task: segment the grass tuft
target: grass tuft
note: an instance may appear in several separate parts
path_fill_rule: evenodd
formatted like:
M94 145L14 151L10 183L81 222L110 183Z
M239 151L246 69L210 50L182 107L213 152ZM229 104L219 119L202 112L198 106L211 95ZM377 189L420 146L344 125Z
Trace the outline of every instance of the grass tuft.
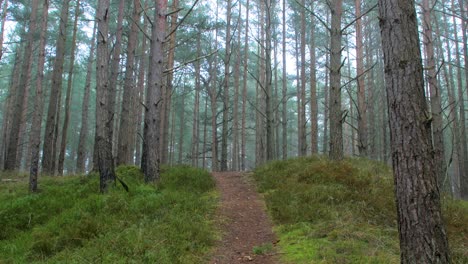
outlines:
M358 158L349 159L339 162L333 162L322 156L305 157L283 161L275 161L256 169L254 175L259 191L264 194L267 206L275 224L275 229L280 239L280 250L285 253L282 258L287 263L399 263L399 246L392 172L385 164ZM446 199L444 203L444 215L447 221L449 237L454 263L468 263L468 203Z
M216 204L216 194L211 176L207 171L185 167L167 168L161 176L161 183L155 186L143 184L143 176L138 168L130 166L123 166L116 169L117 174L129 187L130 191L126 193L118 183L105 195L98 194L99 180L97 175L65 177L42 177L40 181L40 194L28 194L26 182L1 183L0 196L0 263L187 263L197 263L204 262L206 254L212 246L216 237L212 221ZM197 184L188 187L193 181Z

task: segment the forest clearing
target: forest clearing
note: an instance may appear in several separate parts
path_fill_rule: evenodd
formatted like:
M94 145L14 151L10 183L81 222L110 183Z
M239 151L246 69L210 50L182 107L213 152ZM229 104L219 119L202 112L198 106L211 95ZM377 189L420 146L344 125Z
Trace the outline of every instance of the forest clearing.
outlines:
M466 117L468 93L468 3L464 0L437 1L433 0L223 0L0 0L0 263L426 263L468 263L468 140Z

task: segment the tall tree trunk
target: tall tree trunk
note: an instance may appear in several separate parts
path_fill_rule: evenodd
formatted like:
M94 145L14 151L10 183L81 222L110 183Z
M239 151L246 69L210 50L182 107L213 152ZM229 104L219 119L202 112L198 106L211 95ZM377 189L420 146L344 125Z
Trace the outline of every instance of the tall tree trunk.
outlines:
M218 151L218 147L217 130L218 127L217 122L217 116L218 106L217 101L218 89L218 85L217 78L218 80L217 71L218 58L217 54L214 57L214 61L210 61L210 65L209 66L210 70L211 82L210 96L211 104L211 111L212 141L211 149L212 151L212 162L211 166L213 171L219 171ZM215 32L214 49L216 50L218 47L218 27L216 27ZM216 23L218 23L218 12L219 6L218 0L216 0Z
M467 135L466 124L465 101L463 84L462 79L462 71L461 67L457 67L457 79L458 93L460 113L460 142L461 154L460 158L462 166L464 172L463 175L460 175L460 182L455 182L455 193L458 189L460 193L460 197L462 197L461 183L463 179L467 177L468 173L466 170L468 165L467 161L468 157L468 145L466 135ZM456 65L461 65L460 47L459 46L458 36L457 21L455 16L453 16L453 30L455 39L456 61ZM454 0L451 0L451 7L453 11L456 8Z
M266 129L266 160L268 161L273 160L275 156L274 153L275 146L274 135L273 96L272 77L272 73L271 56L272 48L271 44L272 40L271 33L271 25L272 7L271 0L265 0L265 41L265 81L264 85L265 93L265 107Z
M10 133L7 151L5 159L4 170L15 170L21 161L17 159L17 155L20 139L20 129L23 121L25 122L24 118L25 104L25 95L31 83L31 75L33 60L34 37L36 33L37 23L37 16L39 0L33 0L31 4L31 11L27 35L26 36L26 46L24 52L21 75L12 106L13 110L11 127L9 133Z
M311 119L310 117L311 125L311 154L318 154L318 116L317 93L316 66L316 60L315 29L315 22L312 17L312 22L310 26L310 41L309 45L310 51L310 103ZM311 10L314 10L314 1L311 1Z
M29 192L36 192L38 187L39 158L40 154L40 147L41 139L40 141L42 118L44 105L43 98L43 88L42 88L44 76L45 54L46 41L48 16L49 2L48 0L44 0L42 7L42 17L38 59L37 69L35 103L32 123L30 135L30 139L31 151L30 155L31 164L30 168L29 187Z
M423 29L423 41L426 60L426 64L427 72L426 76L430 91L430 98L432 122L432 136L434 152L435 164L434 163L440 191L443 188L446 169L443 127L441 100L441 93L437 83L437 78L433 39L433 31L431 21L431 16L432 4L427 0L423 0L422 5L423 19L422 23Z
M120 0L119 2L117 22L117 30L115 34L115 43L113 49L112 58L110 64L110 69L108 101L109 112L111 113L112 123L112 128L117 128L118 120L118 111L116 107L117 89L119 77L120 64L121 56L122 45L123 25L124 9L125 5L125 0ZM115 153L114 142L117 142L117 138L118 133L114 133L114 129L110 129L110 136L112 143L112 153Z
M229 107L229 85L231 49L231 10L232 0L227 0L226 27L226 36L225 49L226 51L224 61L224 80L223 101L222 124L221 150L221 171L228 171L228 129Z
M243 80L242 103L242 117L241 140L241 169L243 172L246 168L246 115L247 93L247 80L248 68L249 46L249 20L250 2L251 1L247 0L246 5L246 10L245 33L244 43L243 74Z
M306 124L306 114L305 116L306 108L305 110L306 104L306 29L305 8L301 8L300 15L301 22L300 31L300 89L298 102L300 105L298 115L299 125L298 136L298 140L299 156L306 156L307 154ZM301 6L305 6L305 0L301 0Z
M77 151L77 155L76 172L81 173L85 172L86 152L86 143L89 133L88 129L89 107L90 99L92 70L94 58L94 54L96 45L96 34L97 24L95 21L93 29L93 36L91 42L91 46L87 64L87 68L86 79L84 89L84 93L82 105L81 126L79 136Z
M113 158L112 153L112 135L111 131L113 128L113 110L109 106L109 95L110 91L108 74L109 56L108 50L109 12L110 0L98 0L97 16L98 28L97 36L96 87L97 94L96 99L96 129L97 159L97 163L100 176L100 192L106 192L110 184L114 184L116 179L115 175Z
M192 147L191 151L192 165L194 167L198 167L199 137L199 111L200 91L201 87L200 82L200 60L195 61L195 98L193 115L192 138ZM200 57L201 53L201 37L202 36L198 35L197 40L197 57Z
M132 23L128 34L127 57L123 91L122 106L121 104L122 110L120 122L118 145L117 165L124 164L134 164L134 152L136 137L136 127L139 125L135 123L133 118L138 115L135 104L135 100L138 92L135 86L135 54L137 42L141 8L140 0L133 0L133 6Z
M361 0L355 0L355 15L357 19L355 26L356 30L356 59L358 94L358 113L357 117L358 121L358 144L357 144L360 156L365 157L368 155L368 143L367 120L366 91L365 83L364 70L364 62L363 39L362 28L361 9Z
M341 70L342 66L341 57L342 47L341 43L342 39L341 21L343 0L332 0L331 25L331 41L330 46L331 50L330 63L330 103L329 107L330 115L330 151L329 155L332 160L340 160L344 158L343 147L343 121L341 97Z
M286 47L286 0L283 0L282 13L282 156L283 160L286 160L288 155L288 144L287 131L288 127L287 108L288 97L287 92L287 88L286 55L287 52Z
M62 131L62 136L61 141L60 152L58 162L58 167L57 165L59 175L63 175L64 164L66 151L67 136L69 124L72 92L73 76L75 56L78 22L80 10L80 0L76 0L76 4L74 22L72 41L70 63L68 74L68 79L66 97L65 108L64 121Z
M50 96L49 100L43 147L43 157L42 162L43 172L46 174L51 175L55 174L56 164L56 157L57 151L56 147L57 141L57 128L59 121L60 100L62 88L63 72L66 36L69 12L69 6L70 0L63 1L60 19L60 26L59 33L57 38L54 65L54 69L52 75L52 83Z
M8 0L6 0L3 4L1 16L1 26L0 31L1 29L0 38L0 61L1 61L3 54L4 35L6 18L7 13L8 9ZM2 0L1 2L0 0L0 6L2 6Z
M240 75L240 70L241 58L240 54L241 34L240 35L241 29L241 17L242 5L239 1L239 11L237 24L238 26L237 33L236 48L235 53L236 51L236 62L234 68L234 97L233 120L233 140L232 163L232 170L237 171L239 170L239 119L238 115L239 109L239 97Z
M161 143L162 141L161 156L161 163L166 164L168 160L167 155L167 151L169 143L169 118L171 114L172 97L174 72L173 71L169 71L166 76L166 85L164 101L164 106L165 106L162 125L162 136ZM170 29L171 35L168 36L168 49L167 68L171 70L174 66L175 57L176 41L177 32L176 30L177 26L178 12L173 12L170 17ZM175 11L179 8L179 0L172 0L172 10Z
M467 4L465 0L458 0L459 6L462 13L462 28L463 48L464 62L465 84L465 93L468 93L468 38L467 34L468 22L468 11L464 5ZM468 200L468 173L463 174L465 175L461 175L460 182L460 191L462 199ZM463 161L465 168L468 168L468 151L467 147L466 138L467 134L462 132L462 136L464 143L463 147L465 152L463 156ZM462 101L464 97L462 95L461 99ZM460 65L462 64L457 64Z
M159 179L160 173L160 134L161 114L162 110L159 102L161 99L164 84L163 80L164 64L164 52L163 47L166 33L166 20L167 0L157 0L153 23L150 59L150 67L148 79L145 119L144 134L144 149L143 153L144 157L144 165L143 170L146 182L151 182Z
M206 167L206 161L207 143L207 134L208 116L208 97L205 97L204 119L203 138L202 157L202 168L205 169Z
M187 85L184 84L184 89L180 98L180 113L179 120L180 124L179 125L179 132L178 151L178 164L182 164L183 162L184 143L185 119L185 103L187 91Z
M444 225L441 213L440 197L437 182L431 139L430 118L425 99L424 90L423 71L418 32L417 19L414 1L384 0L379 0L380 23L385 64L385 78L386 82L391 141L399 226L401 258L401 263L450 263L449 249Z

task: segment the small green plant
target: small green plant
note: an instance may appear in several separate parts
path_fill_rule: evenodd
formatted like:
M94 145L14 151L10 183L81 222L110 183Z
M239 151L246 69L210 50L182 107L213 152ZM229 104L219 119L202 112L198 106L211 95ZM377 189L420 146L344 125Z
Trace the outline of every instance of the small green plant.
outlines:
M273 247L272 243L264 243L266 244L261 244L263 245L253 247L253 253L256 255L264 255L269 253L273 251Z

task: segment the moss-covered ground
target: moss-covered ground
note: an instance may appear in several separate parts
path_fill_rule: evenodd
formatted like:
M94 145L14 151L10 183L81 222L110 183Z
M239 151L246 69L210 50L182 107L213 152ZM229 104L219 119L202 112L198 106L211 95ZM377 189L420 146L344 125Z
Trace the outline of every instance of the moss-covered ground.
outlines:
M275 161L255 170L254 175L259 191L264 195L269 212L275 224L275 230L279 238L279 250L284 262L297 264L306 263L399 263L399 246L392 172L389 167L384 164L363 159L349 159L336 163L319 156L293 159L285 161ZM443 211L447 226L450 245L454 263L468 263L468 202L456 201L449 198L443 198Z
M141 172L136 167L118 167L117 174L129 187L128 193L118 184L106 194L99 194L99 182L98 175L62 177L40 177L40 193L30 195L27 190L27 182L19 178L18 182L0 183L0 263L185 263L189 264L206 262L208 253L217 238L213 221L217 197L214 180L207 171L185 167L166 168L163 172L160 182L155 185L144 184ZM10 177L15 175L3 175L3 177Z

